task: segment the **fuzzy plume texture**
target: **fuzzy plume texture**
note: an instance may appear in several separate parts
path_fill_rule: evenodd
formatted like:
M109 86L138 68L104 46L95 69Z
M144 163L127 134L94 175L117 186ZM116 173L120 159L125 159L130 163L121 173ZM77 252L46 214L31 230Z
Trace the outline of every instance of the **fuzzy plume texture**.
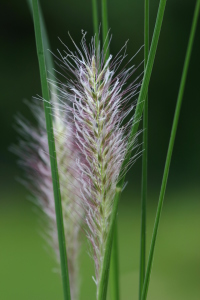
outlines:
M115 58L110 55L106 62L104 58L104 54L99 45L97 50L95 47L95 38L92 38L89 48L86 44L85 33L83 33L80 50L72 39L76 49L74 53L65 45L64 55L59 50L58 63L64 72L65 84L60 81L56 82L60 95L62 104L59 109L71 115L71 120L74 124L75 128L74 134L78 148L82 154L82 160L77 159L77 167L81 175L79 180L81 184L82 204L86 213L85 218L87 236L93 248L93 256L95 264L95 276L94 280L97 286L97 298L101 275L106 243L108 235L113 204L113 200L120 177L127 169L129 165L125 166L124 170L121 169L127 150L131 151L135 147L135 143L128 143L130 131L130 124L132 124L133 118L124 125L124 120L134 108L134 104L130 105L139 88L138 78L128 85L127 81L135 71L135 66L125 67L119 72L118 70L123 60L126 56L126 44L122 55L121 50ZM66 104L66 98L71 104Z
M58 263L59 261L59 251L56 220L52 180L47 137L44 111L38 100L28 104L37 122L36 127L27 120L21 116L17 118L17 130L21 137L18 146L12 147L12 151L19 156L19 164L24 170L25 175L22 183L29 189L34 197L34 202L39 206L46 216L45 229L48 224L46 235L49 243L54 250ZM57 156L61 193L64 226L68 257L68 264L70 281L71 295L72 300L78 300L78 289L79 285L78 272L79 235L81 226L80 221L83 217L84 212L80 203L80 183L77 179L76 161L79 156L79 150L74 143L73 133L74 129L72 124L68 122L67 116L60 113L53 117L54 132Z

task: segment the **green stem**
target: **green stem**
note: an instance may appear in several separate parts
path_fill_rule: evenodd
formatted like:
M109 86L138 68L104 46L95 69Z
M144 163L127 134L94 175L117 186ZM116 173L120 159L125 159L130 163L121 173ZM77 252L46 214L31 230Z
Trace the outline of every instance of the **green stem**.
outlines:
M139 299L141 299L141 297L145 275L146 245L146 214L147 192L147 161L148 141L148 91L146 96L145 101L143 116L143 143L142 166L142 184L141 207L141 227L140 250L140 267L139 288ZM144 70L146 67L148 58L149 46L149 0L145 0L145 6L144 13L145 17L144 28Z
M188 45L185 59L182 76L179 90L175 112L168 149L165 166L163 176L158 204L153 233L152 238L147 268L144 284L142 295L142 300L146 300L148 289L151 271L155 246L158 229L163 203L167 182L169 171L171 160L173 148L176 134L179 118L183 95L189 63L191 55L192 47L194 39L195 33L200 7L200 0L197 0L191 30Z
M157 47L163 19L164 15L164 12L166 4L166 0L160 0L156 22L155 26L151 45L147 63L147 66L145 70L144 77L139 96L136 108L135 117L132 124L131 133L129 139L129 145L134 141L142 114L143 111L144 101L143 101L146 97L149 83L152 71L154 61ZM121 180L119 181L117 191L114 198L113 208L112 213L110 226L106 244L105 253L103 263L103 267L100 279L98 300L106 300L107 289L108 275L110 260L111 249L114 230L114 226L117 212L119 199L123 185L125 180L124 170L130 158L131 154L131 149L128 147L126 156L122 166L120 174Z
M32 0L33 14L35 34L37 51L38 59L39 63L40 75L42 89L42 93L44 100L45 98L44 105L45 115L48 140L50 161L51 165L52 180L53 186L55 205L56 216L58 236L60 255L61 269L63 284L64 300L70 300L70 291L68 270L67 261L66 247L64 231L62 210L58 171L57 167L57 163L53 128L50 105L50 101L49 90L47 81L47 77L43 43L40 17L38 1L36 0Z
M102 28L103 42L105 57L105 62L109 57L109 51L108 47L109 43L108 30L108 22L107 5L107 0L102 0Z
M98 15L97 0L92 0L93 16L93 29L95 36L96 46L96 50L97 50L99 42L99 38L98 25Z
M107 239L105 253L103 263L103 267L100 279L99 292L97 300L104 300L106 299L107 291L108 280L109 268L110 264L111 250L113 239L113 235L115 227L116 216L117 215L112 213L111 218L110 228ZM115 195L113 206L113 211L117 212L119 200L121 193L119 189L117 189L117 191ZM108 250L108 246L109 244L109 248Z
M44 50L46 63L47 68L51 71L48 75L50 79L51 78L53 81L55 78L54 64L53 61L52 56L49 50L50 49L50 45L49 40L45 23L42 11L40 5L39 6L40 20L41 24L42 36L44 46ZM27 0L28 5L31 13L33 17L33 15L32 0Z
M118 300L120 299L119 286L119 267L118 260L119 262L118 253L118 236L117 219L115 224L113 240L111 257L110 276L110 299L113 300Z
M110 283L111 299L115 300L119 300L120 299L119 288L119 270L118 249L118 242L117 219L116 222L114 232L114 236L113 238L112 247L110 273ZM107 60L109 56L109 49L108 28L108 23L107 4L107 0L102 0L102 22L103 40L105 59L106 60Z

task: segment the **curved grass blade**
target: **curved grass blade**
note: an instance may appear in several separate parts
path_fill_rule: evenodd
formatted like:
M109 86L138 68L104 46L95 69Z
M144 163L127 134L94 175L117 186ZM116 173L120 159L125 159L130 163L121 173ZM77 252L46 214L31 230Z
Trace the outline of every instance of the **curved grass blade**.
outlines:
M70 300L70 295L69 276L68 272L67 259L65 237L64 232L62 211L60 190L58 173L56 155L54 138L53 131L51 112L50 105L50 99L48 86L47 79L46 66L44 52L44 45L42 37L42 33L40 17L39 6L37 0L32 0L33 14L35 34L37 51L38 59L39 63L40 75L42 89L42 93L43 97L46 101L44 101L44 106L47 132L49 149L50 161L51 165L52 179L54 194L55 206L58 236L60 255L61 269L63 285L64 299L66 300Z
M148 91L145 100L143 115L143 141L142 164L142 178L141 213L141 226L140 249L140 264L139 285L139 299L141 299L141 297L145 275L146 247L146 214L147 192L147 161L148 141ZM144 9L144 65L144 70L146 67L148 58L149 46L149 0L145 0L144 3L145 8Z
M132 127L131 132L129 139L130 143L134 140L139 124L142 115L144 104L144 100L147 94L148 88L149 83L151 75L157 47L162 24L164 15L164 12L166 4L166 0L160 0L153 36L149 54L147 64L147 66L145 70L144 77L139 96L136 108L135 116ZM106 299L108 279L109 264L110 264L111 249L113 237L115 223L119 200L122 188L124 184L125 178L125 174L119 182L114 199L113 209L108 237L107 238L107 242L106 246L104 259L103 264L103 268L100 281L100 291L99 295L98 300L104 300ZM126 165L130 158L131 152L127 148L127 154L121 169L121 175Z
M189 40L185 59L181 81L177 101L173 123L171 133L168 150L166 160L161 188L160 193L156 216L155 221L150 250L147 268L144 284L141 300L145 300L147 297L148 288L152 266L154 252L159 223L166 188L169 171L171 160L174 143L178 124L183 95L189 63L191 55L192 47L194 39L197 22L200 8L200 0L197 0L193 20Z

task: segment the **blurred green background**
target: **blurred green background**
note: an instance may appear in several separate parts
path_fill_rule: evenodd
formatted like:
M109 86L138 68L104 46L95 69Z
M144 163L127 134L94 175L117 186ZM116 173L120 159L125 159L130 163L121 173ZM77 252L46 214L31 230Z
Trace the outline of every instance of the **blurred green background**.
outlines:
M16 133L13 128L14 116L19 111L30 119L31 117L22 99L29 99L37 94L41 95L38 66L34 38L33 25L26 1L1 0L0 19L1 24L0 71L1 81L0 121L1 135L0 160L0 280L0 300L18 299L23 300L62 299L62 294L60 278L53 270L55 266L53 258L48 253L47 247L41 236L42 231L34 205L27 200L27 191L16 182L14 178L22 174L16 165L16 158L8 150L9 145L17 141ZM199 34L200 26L199 21L186 85L165 200L158 237L148 299L186 299L200 299L200 236L199 232L200 222L200 158L200 137L199 133L200 123L200 91L199 76L200 58L199 54L200 44ZM147 243L149 247L166 154L186 48L194 9L195 1L179 0L168 0L149 91L149 171L147 231ZM139 240L140 230L140 206L141 160L140 158L126 177L129 183L123 194L119 209L120 279L122 300L138 299ZM91 0L46 1L42 0L41 4L50 38L51 50L55 53L57 48L63 49L58 39L59 36L65 44L72 46L68 34L68 30L75 41L79 43L82 29L88 32L88 42L92 34L92 17ZM143 43L143 1L117 0L108 0L109 26L113 35L110 52L115 55L129 38L128 55L133 55ZM94 298L95 286L91 278L93 274L93 264L87 253L88 246L85 241L81 253L81 272L83 276L81 288L81 300ZM152 34L159 0L150 1L150 38ZM142 59L142 52L135 58L135 64L139 64Z

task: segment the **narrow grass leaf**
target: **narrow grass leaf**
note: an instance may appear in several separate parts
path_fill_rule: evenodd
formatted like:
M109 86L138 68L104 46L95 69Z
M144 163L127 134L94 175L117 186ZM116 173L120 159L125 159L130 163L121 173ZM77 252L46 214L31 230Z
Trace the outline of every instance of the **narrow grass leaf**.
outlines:
M118 243L118 229L117 222L116 222L114 230L113 242L112 249L110 267L110 279L109 277L110 283L110 299L113 300L119 300L120 298L120 291L119 272L119 262Z
M146 214L147 192L147 165L148 137L148 92L145 100L143 116L143 142L142 165L142 181L141 204L141 226L140 249L140 265L139 286L139 300L141 297L145 275L146 247ZM148 58L149 46L149 0L145 0L144 3L144 70L146 67Z
M102 0L102 29L103 41L104 53L106 62L109 57L109 48L108 50L109 45L108 28L108 21L107 4L107 0Z
M97 0L92 0L92 4L93 20L93 29L95 37L96 45L96 49L98 48L99 42L99 36L98 25L99 27L98 23L99 25L98 19L98 15Z
M109 275L110 285L110 294L111 300L118 300L120 299L119 286L119 268L118 247L118 242L117 235L118 237L117 226L117 219L116 221L115 230L113 240L112 250L111 257L110 276ZM108 29L108 21L107 4L107 0L102 0L102 22L103 40L104 50L105 60L107 60L109 56L110 51L109 50Z
M54 138L53 131L51 112L49 105L50 100L49 91L47 80L46 66L44 52L44 43L42 37L42 33L38 1L36 0L32 0L33 15L36 43L37 52L39 64L41 84L42 88L42 93L44 100L45 98L44 104L46 123L47 132L49 149L50 161L51 165L52 179L54 194L55 205L57 226L58 234L59 247L60 255L61 269L63 284L64 300L70 300L70 291L68 270L67 261L66 246L64 232L62 211L60 189L56 155Z
M53 61L52 56L49 50L51 49L49 40L46 27L44 18L41 7L40 8L40 4L39 6L40 20L41 24L42 36L43 41L45 58L47 69L48 70L52 71L48 74L49 78L53 80L55 77L54 65ZM27 3L29 7L32 17L33 15L32 0L27 0ZM53 87L52 88L53 90Z
M158 229L163 203L167 182L173 149L179 118L182 101L184 90L186 79L189 63L191 55L197 22L200 8L200 0L197 0L196 5L190 35L186 54L180 86L177 101L173 123L172 128L169 144L166 160L163 177L158 204L153 233L152 238L147 268L141 300L145 300L147 297L149 283L152 266L153 259L156 240Z

